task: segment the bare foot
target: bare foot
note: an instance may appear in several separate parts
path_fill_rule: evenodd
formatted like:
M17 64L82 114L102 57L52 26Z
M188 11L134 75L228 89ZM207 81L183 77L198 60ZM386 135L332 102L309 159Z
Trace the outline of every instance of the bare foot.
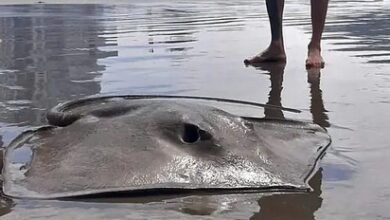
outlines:
M244 62L247 65L251 65L260 63L271 62L285 62L286 60L286 56L283 45L282 43L271 43L271 45L264 51L258 55L255 56L249 59L245 59Z
M319 48L311 47L309 46L308 52L308 56L306 60L306 67L309 68L324 68L325 63L321 55L321 51Z

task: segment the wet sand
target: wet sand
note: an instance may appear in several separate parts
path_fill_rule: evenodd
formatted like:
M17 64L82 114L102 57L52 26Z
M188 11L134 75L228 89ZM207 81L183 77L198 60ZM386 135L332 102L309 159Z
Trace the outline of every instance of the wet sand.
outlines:
M84 201L77 202L12 200L1 198L0 205L1 219L114 219L343 219L388 219L390 215L390 178L385 169L389 167L390 119L390 1L331 1L323 45L323 54L326 64L324 69L307 71L304 64L307 44L310 37L309 1L286 1L284 33L288 60L286 65L263 65L257 68L245 66L242 60L259 52L268 45L269 37L268 19L263 2L250 0L218 1L173 1L133 1L127 5L55 5L41 4L13 6L8 4L0 7L0 145L6 146L22 130L46 124L45 111L60 102L93 94L165 94L210 96L268 103L302 110L301 114L276 111L260 110L257 116L293 118L312 121L327 128L333 140L331 148L321 164L322 169L310 181L315 192L307 194L172 195Z

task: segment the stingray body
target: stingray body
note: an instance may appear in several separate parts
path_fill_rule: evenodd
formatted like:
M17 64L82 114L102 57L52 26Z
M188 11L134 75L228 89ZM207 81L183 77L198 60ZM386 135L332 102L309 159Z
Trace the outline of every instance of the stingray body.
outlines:
M23 133L7 147L4 158L3 177L3 193L12 197L45 198L58 198L114 192L131 192L139 190L170 189L176 190L213 189L305 190L309 189L307 182L318 160L331 141L325 130L314 124L287 120L283 121L240 117L226 112L218 108L186 101L155 100L98 99L64 109L60 112L53 110L48 114L49 121L56 126L49 126Z

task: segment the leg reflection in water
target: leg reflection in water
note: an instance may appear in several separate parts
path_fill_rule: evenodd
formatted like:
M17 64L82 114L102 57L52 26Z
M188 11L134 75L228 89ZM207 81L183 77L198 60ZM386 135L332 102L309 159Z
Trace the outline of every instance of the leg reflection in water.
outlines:
M274 63L259 63L253 66L257 69L265 71L270 75L271 87L271 89L269 93L267 105L279 106L282 107L281 100L281 93L283 89L283 79L286 63L282 62L278 62ZM283 119L285 118L282 110L281 109L273 108L265 108L264 111L265 118L274 119Z
M263 65L263 69L269 71L271 83L271 89L269 93L269 98L267 104L278 106L282 107L281 100L281 93L283 89L282 83L283 83L284 70L286 65L286 63L279 63L272 65ZM285 118L282 110L278 109L269 109L265 108L264 113L266 118L279 119L283 119Z
M312 68L307 70L308 74L308 83L310 84L311 104L310 110L312 114L313 122L323 127L328 127L330 126L329 121L329 119L326 113L327 111L324 106L323 100L322 97L322 91L320 88L320 74L321 76L320 68Z

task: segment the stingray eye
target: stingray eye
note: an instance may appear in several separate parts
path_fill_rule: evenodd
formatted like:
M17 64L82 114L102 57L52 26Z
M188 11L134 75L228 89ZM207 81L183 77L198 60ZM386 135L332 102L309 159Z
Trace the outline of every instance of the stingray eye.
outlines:
M208 140L212 137L210 133L199 128L197 125L185 123L183 126L183 129L181 134L181 138L183 142L188 143L194 143L200 140Z
M200 136L199 132L200 128L198 126L191 124L184 124L183 129L181 136L183 142L188 143L193 143L197 142L200 138Z

